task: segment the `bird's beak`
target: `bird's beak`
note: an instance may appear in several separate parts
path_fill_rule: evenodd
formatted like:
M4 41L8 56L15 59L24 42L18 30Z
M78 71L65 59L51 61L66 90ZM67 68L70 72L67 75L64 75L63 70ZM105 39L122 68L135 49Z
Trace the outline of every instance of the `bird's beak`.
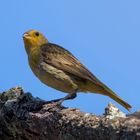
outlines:
M24 33L23 36L24 39L30 39L31 38L29 34L28 33Z

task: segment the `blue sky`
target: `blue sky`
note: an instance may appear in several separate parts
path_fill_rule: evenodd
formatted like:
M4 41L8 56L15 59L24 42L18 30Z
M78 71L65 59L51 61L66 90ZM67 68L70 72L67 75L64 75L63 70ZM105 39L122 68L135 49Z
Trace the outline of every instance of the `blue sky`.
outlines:
M140 108L140 94L139 90L140 86L140 32L140 7L139 9L140 1L138 0L133 1L131 0L120 0L116 1L108 0L105 1L101 0L58 0L60 1L52 0L42 0L38 1L32 0L26 0L22 1L16 0L8 1L10 0L1 1L0 10L0 16L1 20L0 25L0 40L1 44L0 61L1 66L0 71L0 92L19 85L23 87L25 91L29 91L34 95L46 100L49 100L65 96L66 94L60 92L46 86L39 81L30 70L27 60L27 56L25 52L22 38L22 34L29 29L35 29L39 30L45 34L49 41L61 45L70 51L102 81L112 89L125 100L132 105L132 113ZM88 94L79 93L77 98L73 100L64 102L65 106L78 108L83 111L98 114L102 114L109 101L113 103L123 111L128 113L126 110L110 98L100 95L88 93Z

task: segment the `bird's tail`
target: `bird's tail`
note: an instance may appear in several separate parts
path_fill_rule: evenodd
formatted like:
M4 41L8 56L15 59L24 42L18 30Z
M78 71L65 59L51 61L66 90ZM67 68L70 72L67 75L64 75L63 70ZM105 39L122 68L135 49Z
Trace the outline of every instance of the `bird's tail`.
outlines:
M125 101L122 99L110 89L108 87L105 89L106 93L104 94L108 96L120 104L129 111L130 111L131 107L132 109L131 105L130 105Z
M87 88L88 86L87 91L101 94L108 96L120 104L125 108L130 111L131 107L132 109L131 105L130 105L122 99L115 93L109 88L105 85L104 85L102 82L100 86L98 86L92 83L88 84Z

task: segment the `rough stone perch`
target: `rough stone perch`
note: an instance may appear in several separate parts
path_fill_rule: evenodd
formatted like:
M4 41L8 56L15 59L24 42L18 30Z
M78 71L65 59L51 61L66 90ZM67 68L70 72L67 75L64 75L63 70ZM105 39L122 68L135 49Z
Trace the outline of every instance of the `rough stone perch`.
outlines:
M30 93L24 93L21 87L16 87L18 88L13 88L6 92L0 93L0 140L140 140L140 112L137 112L128 116L127 116L113 105L111 104L106 108L103 116L97 116L87 113L80 112L80 110L72 108L67 108L62 106L58 106L54 103L48 103L38 98L33 97Z

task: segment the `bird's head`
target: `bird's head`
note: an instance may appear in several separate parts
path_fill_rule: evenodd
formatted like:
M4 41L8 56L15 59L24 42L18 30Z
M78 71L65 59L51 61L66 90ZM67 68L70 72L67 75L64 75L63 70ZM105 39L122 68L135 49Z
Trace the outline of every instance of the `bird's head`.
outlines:
M25 46L27 53L33 49L38 48L42 45L48 43L48 41L42 33L36 30L30 30L28 31L23 34L23 38Z

